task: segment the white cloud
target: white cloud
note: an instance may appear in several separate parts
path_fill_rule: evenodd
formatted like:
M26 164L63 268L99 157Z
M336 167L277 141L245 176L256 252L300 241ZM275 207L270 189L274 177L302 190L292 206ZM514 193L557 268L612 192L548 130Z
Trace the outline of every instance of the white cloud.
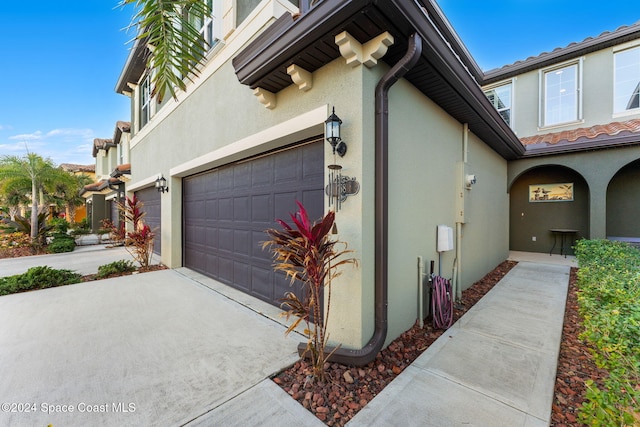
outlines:
M9 140L30 141L41 140L42 138L42 132L40 131L36 131L36 132L28 134L22 134L11 136L8 138Z
M11 130L12 128L12 126L10 125L4 125L0 124L0 131L7 130Z
M57 128L45 132L38 130L34 132L10 136L8 137L9 143L4 144L0 143L0 155L7 154L22 155L29 151L37 154L45 158L50 158L57 164L66 163L87 164L91 164L95 162L92 156L93 141L95 137L94 131L86 128L82 129L68 128Z

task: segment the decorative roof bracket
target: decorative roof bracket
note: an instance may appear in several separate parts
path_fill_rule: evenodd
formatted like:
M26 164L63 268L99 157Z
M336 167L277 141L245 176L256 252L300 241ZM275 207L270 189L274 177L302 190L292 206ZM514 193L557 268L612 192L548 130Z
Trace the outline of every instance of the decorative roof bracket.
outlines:
M303 91L307 91L311 89L313 85L313 78L311 73L303 68L295 64L291 64L287 69L287 73L291 76L293 82L297 85L299 89Z
M388 47L394 43L394 38L389 32L385 32L363 44L360 43L346 31L344 31L335 37L335 42L339 47L341 55L346 59L346 64L355 67L362 64L369 68L375 66L380 58L386 54Z
M254 89L254 95L258 98L259 102L263 104L267 109L274 109L276 106L276 94L259 87Z

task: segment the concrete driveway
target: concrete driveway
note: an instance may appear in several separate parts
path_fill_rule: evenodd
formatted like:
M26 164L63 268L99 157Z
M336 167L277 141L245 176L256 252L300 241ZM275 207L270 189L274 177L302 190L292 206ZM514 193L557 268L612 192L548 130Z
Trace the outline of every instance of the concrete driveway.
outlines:
M296 361L299 336L284 337L285 327L174 270L164 270L155 272L0 297L0 426L89 426L159 426L182 425L199 419L262 383L264 379Z

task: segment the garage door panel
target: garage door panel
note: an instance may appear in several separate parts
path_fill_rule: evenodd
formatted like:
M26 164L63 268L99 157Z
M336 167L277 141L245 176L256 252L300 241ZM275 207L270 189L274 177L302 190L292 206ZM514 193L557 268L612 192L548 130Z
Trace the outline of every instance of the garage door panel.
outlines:
M300 163L302 157L300 151L290 150L278 155L275 160L274 169L275 174L274 177L274 183L275 185L287 183L296 183L300 178L300 171L302 167Z
M226 252L229 254L233 253L234 245L234 230L229 228L219 228L219 248L221 252Z
M272 198L271 194L252 195L251 202L251 219L252 223L257 224L272 224L274 219L272 205Z
M252 266L251 271L252 286L252 290L257 294L264 299L272 300L274 295L273 294L273 285L272 281L273 273L270 269L260 268L261 267Z
M324 181L324 144L320 141L226 166L183 179L184 191L185 266L205 274L277 306L286 291L291 291L287 276L273 272L273 262L270 251L262 249L262 244L268 237L264 231L277 226L275 219L290 221L289 213L297 210L296 200L302 200L314 220L322 216L324 201L323 187ZM189 187L212 181L211 176L216 176L217 186L202 185L204 193L197 193ZM196 212L197 202L201 202L207 207L201 212ZM197 232L206 237L204 244L198 244ZM206 253L206 265L202 265L198 253ZM202 226L205 230L193 231L194 224ZM306 165L305 162L318 162L318 165Z
M205 211L205 217L211 219L215 219L219 217L218 208L219 210L219 205L218 200L207 200L205 203L206 208Z
M227 168L222 168L218 170L217 175L218 173L218 184L217 188L207 189L207 192L212 191L218 191L223 192L233 190L233 167L225 167Z
M310 179L316 177L320 177L324 178L325 171L324 166L324 152L317 150L307 149L302 152L303 159L302 164L302 175L304 179Z
M246 230L234 230L234 252L239 255L243 255L247 256L247 257L251 255L251 246L250 231Z
M270 156L266 156L256 160L253 162L251 170L251 185L253 189L257 189L261 187L271 187L273 180L273 175L272 171L274 170L273 164L273 160Z
M218 218L221 220L233 220L234 211L233 208L234 207L233 198L225 198L219 200Z
M274 219L280 219L286 222L290 222L290 213L296 212L298 208L295 200L298 200L298 192L287 192L283 193L274 193Z
M235 197L233 201L234 205L233 220L236 221L248 221L250 217L251 210L250 209L250 199L247 195L242 197Z

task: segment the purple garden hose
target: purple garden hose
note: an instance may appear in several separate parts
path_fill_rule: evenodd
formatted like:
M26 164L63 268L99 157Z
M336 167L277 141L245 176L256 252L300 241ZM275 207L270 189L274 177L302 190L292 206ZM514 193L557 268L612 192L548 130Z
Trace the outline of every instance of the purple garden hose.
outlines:
M451 293L451 285L450 281L440 276L433 276L432 285L432 295L431 299L433 323L434 328L439 329L447 329L453 324L453 299Z

